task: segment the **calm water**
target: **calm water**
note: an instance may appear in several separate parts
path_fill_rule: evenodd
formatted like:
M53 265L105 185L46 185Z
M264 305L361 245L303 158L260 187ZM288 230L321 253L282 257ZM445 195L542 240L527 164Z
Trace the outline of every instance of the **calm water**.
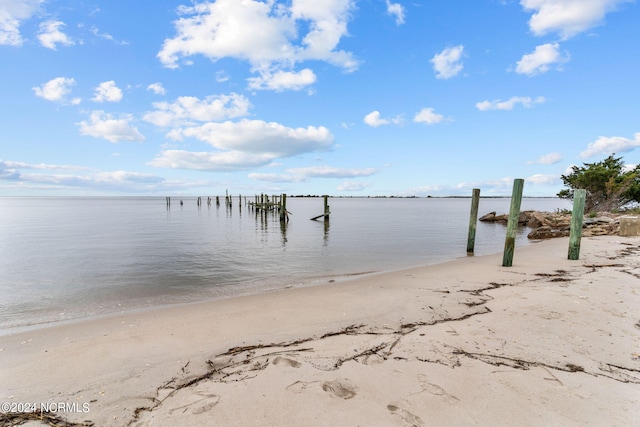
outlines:
M262 217L243 205L240 210L237 196L231 210L213 205L197 208L196 198L184 198L184 207L173 197L171 209L167 210L164 198L127 198L0 198L0 333L7 333L12 328L72 319L165 304L191 302L312 283L326 277L396 269L437 263L465 256L470 204L470 199L330 199L331 217L329 224L308 219L323 212L322 198L287 198L290 222L283 228L276 216ZM506 230L505 225L478 223L476 255L502 252ZM545 199L523 199L522 209L552 210L571 207L568 202L553 198ZM510 199L481 199L479 215L492 211L508 213ZM517 245L528 244L524 227L519 233Z

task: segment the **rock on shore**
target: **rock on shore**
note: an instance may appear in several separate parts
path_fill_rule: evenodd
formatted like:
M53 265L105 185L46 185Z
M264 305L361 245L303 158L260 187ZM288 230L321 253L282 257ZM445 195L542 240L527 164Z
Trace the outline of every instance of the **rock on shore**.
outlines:
M529 239L547 239L551 238L569 236L570 232L571 216L571 212L552 212L530 211L521 211L518 221L519 225L527 226L535 229L527 235ZM598 216L594 217L585 217L583 221L583 236L618 235L620 228L619 214L607 213L602 213ZM485 222L495 222L502 223L506 225L508 220L508 214L496 215L495 211L482 216L479 220Z

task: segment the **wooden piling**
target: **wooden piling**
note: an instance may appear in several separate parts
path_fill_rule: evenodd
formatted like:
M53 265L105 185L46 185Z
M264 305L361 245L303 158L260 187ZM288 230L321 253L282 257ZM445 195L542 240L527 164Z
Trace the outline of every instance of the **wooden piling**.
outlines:
M578 189L574 191L574 200L571 223L568 256L568 260L579 260L581 239L583 222L586 193L586 189Z
M513 187L510 209L507 226L507 232L504 249L502 267L510 267L512 266L518 222L520 213L520 209L522 197L524 181L523 179L515 179Z
M216 196L216 206L220 206L220 203L219 196Z
M286 194L282 194L280 201L280 222L284 222L289 220L288 215L288 213L286 209Z
M468 235L467 250L468 255L474 253L475 240L477 223L478 212L480 193L480 189L472 189L472 201L470 215Z
M324 195L323 197L324 201L324 213L315 217L311 218L311 220L316 220L323 217L325 222L329 221L330 212L328 202L328 195Z

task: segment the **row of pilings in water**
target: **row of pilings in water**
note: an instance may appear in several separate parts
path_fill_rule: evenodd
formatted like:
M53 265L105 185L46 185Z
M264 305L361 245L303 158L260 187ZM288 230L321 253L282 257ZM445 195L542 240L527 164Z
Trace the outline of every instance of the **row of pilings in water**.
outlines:
M289 213L286 207L287 194L275 195L270 196L265 194L255 195L253 201L247 199L246 195L244 198L244 205L258 213L279 215L280 221L285 222L289 222ZM324 212L321 214L310 219L317 220L321 218L328 222L330 213L328 202L328 196L323 196L324 202ZM232 209L233 205L233 197L227 193L224 199L226 209ZM243 204L243 195L238 195L238 207L241 209ZM215 204L217 208L221 206L220 196L215 196ZM214 200L210 195L206 200L207 206L211 206ZM196 203L199 208L203 203L202 197L197 197ZM171 206L171 197L166 197L166 204L168 210ZM180 206L184 205L183 199L179 201Z

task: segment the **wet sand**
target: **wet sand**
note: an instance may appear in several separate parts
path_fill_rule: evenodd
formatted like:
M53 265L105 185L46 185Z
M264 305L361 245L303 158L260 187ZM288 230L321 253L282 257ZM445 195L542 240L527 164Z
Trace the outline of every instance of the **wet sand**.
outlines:
M583 238L580 261L567 261L568 239L559 238L516 249L513 267L501 267L502 255L468 257L435 266L363 276L317 286L126 314L56 326L0 337L0 400L17 409L19 403L63 405L53 415L78 424L88 420L99 426L303 425L326 426L529 425L533 426L638 425L640 410L640 238L605 236Z

